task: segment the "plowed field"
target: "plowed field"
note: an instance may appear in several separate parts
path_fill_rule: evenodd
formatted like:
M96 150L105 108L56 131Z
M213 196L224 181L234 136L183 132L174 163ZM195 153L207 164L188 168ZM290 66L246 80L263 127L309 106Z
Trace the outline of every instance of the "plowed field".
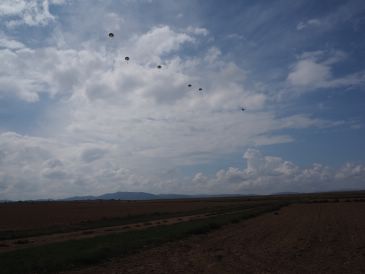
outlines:
M248 201L245 199L226 198L224 199L181 200L134 201L87 201L65 202L25 202L0 204L0 231L36 229L58 226L67 226L71 224L75 224L115 218L125 218L130 216L143 215L147 215L157 213L183 213L188 212L201 211L246 205L261 203L263 201Z
M123 258L116 258L105 264L72 272L67 274L105 273L266 273L365 273L365 203L342 203L323 203L294 205L281 209L278 214L270 213L236 224L226 226L218 230L205 235L193 236L187 239L167 244Z

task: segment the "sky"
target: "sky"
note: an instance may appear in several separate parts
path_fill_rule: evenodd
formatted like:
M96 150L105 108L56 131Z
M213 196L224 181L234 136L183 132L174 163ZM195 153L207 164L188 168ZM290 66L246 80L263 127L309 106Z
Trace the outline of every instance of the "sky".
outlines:
M228 193L237 194L267 194L281 192L306 192L365 189L365 64L365 3L361 0L348 1L284 0L270 1L236 0L229 1L209 0L172 1L168 0L73 1L69 0L0 0L0 200L55 199L78 195L96 195L119 191L140 191L154 193L208 194ZM107 35L114 32L113 39Z

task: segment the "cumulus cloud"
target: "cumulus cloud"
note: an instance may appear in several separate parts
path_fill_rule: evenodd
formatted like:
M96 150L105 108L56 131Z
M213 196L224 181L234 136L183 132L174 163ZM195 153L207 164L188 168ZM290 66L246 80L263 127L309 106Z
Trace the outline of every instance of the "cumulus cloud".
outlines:
M58 94L62 95L67 94L71 94L77 86L78 83L93 73L106 66L96 52L88 51L60 50L53 48L44 48L38 49L23 48L13 51L6 49L0 50L0 58L5 61L0 65L1 74L0 79L1 86L0 93L10 95L14 95L26 101L31 102L38 101L41 94L47 94L51 96Z
M91 162L99 159L103 157L107 152L106 150L99 148L91 148L83 151L81 155L81 159L85 162Z
M296 191L307 192L326 191L350 189L363 189L365 185L365 166L360 164L347 163L338 169L334 169L317 163L305 168L301 168L292 162L283 159L279 157L263 155L259 150L251 148L244 153L243 158L247 166L241 169L232 167L227 169L218 171L214 177L208 177L201 173L196 174L194 180L204 181L206 188L206 192L210 189L220 189L221 191L237 193L249 193L268 194L277 192Z
M48 47L39 49L3 50L1 53L6 61L2 68L3 74L1 92L6 95L11 94L29 102L37 101L44 94L63 99L58 108L54 108L49 117L63 117L63 121L53 122L52 133L47 128L41 129L51 135L93 142L100 139L107 143L118 144L134 155L153 157L172 157L181 158L193 151L220 153L228 148L231 152L236 147L246 143L267 144L290 141L290 137L267 135L273 129L306 127L314 125L314 120L308 117L302 116L299 122L299 116L285 120L276 118L270 113L260 112L266 104L267 98L265 94L245 88L246 72L232 62L221 62L219 48L213 48L202 58L188 58L184 60L175 55L165 58L165 64L162 70L151 67L149 63L134 61L128 64L123 61L124 53L118 49L112 49L113 54L86 47L80 50ZM131 38L130 50L134 49L146 39L156 40L155 48L162 48L154 53L159 59L166 53L172 53L179 47L194 38L185 39L189 35L173 31L168 27L160 26L152 29L141 35L139 39ZM244 115L239 111L241 106L249 106L251 112ZM170 36L167 43L160 39L154 39L160 35ZM199 87L204 87L204 92L198 95L195 90ZM195 89L189 89L186 83L192 83ZM165 140L164 146L160 146L160 140ZM179 143L184 143L186 147L181 147ZM133 144L124 148L128 142Z
M127 48L117 49L112 49L112 53L100 51L93 48L86 48L79 50L67 48L57 48L53 47L34 49L27 48L21 43L15 40L0 39L0 56L3 61L0 67L2 74L0 81L1 85L0 93L11 94L29 102L38 101L41 94L48 94L52 96L58 95L62 96L82 92L91 99L111 98L131 91L154 98L158 101L173 101L185 95L179 88L186 84L188 76L181 72L182 62L177 59L166 60L163 65L164 74L151 68L161 63L163 55L176 51L185 43L192 42L196 39L185 33L174 32L167 25L155 28L136 38L132 38ZM125 52L130 52L134 62L127 66L120 60L124 60ZM166 86L167 82L174 86L169 92Z
M192 33L193 34L206 36L210 33L209 32L206 28L202 28L189 26L187 29L186 29L188 33Z
M24 44L20 42L13 39L11 39L2 35L3 37L0 36L0 48L14 50L24 48L25 46Z
M331 76L330 70L329 66L323 64L319 64L312 60L299 60L294 69L288 76L288 81L292 84L298 86L306 86L316 84L321 84L329 80Z
M0 18L4 16L7 27L15 27L24 24L29 26L46 25L52 21L56 18L50 13L49 8L49 4L63 4L65 1L57 0L50 0L52 1L44 0L3 0L0 4Z
M59 198L75 195L99 194L116 191L147 191L155 193L164 193L168 192L185 193L250 193L265 194L286 191L323 191L341 189L360 189L364 187L365 181L365 166L361 164L347 163L337 169L316 163L310 166L303 168L292 162L276 156L264 155L257 149L251 148L247 149L243 156L246 165L242 168L232 167L220 170L212 177L199 172L191 177L182 177L175 173L170 176L162 176L156 173L142 175L143 163L140 158L132 154L127 157L121 157L121 149L114 145L114 149L107 150L103 145L91 147L89 143L76 145L63 143L54 139L49 139L19 135L9 132L0 134L0 161L1 165L0 176L0 199L18 199ZM140 169L128 168L127 162L137 160ZM152 165L157 159L161 159L156 150L147 165Z
M313 52L306 52L299 56L297 63L293 65L287 77L287 81L291 86L307 90L310 88L314 89L319 88L336 88L345 86L362 85L365 81L365 72L359 72L343 76L337 77L334 75L333 70L334 65L346 59L346 53L339 51L328 53L321 51L317 51Z
M118 13L95 8L92 18L88 18L95 7L80 5L89 9L76 9L85 17L69 18L67 27L58 25L52 29L52 33L46 45L31 45L26 37L0 35L0 97L6 103L8 99L32 107L43 108L43 118L35 121L30 133L13 133L11 126L3 124L0 129L0 199L58 198L68 196L123 191L178 192L183 193L245 191L243 180L248 185L255 185L255 178L265 186L265 179L258 180L260 174L267 176L290 176L297 171L294 165L278 158L265 156L250 150L245 156L250 163L249 169L232 168L218 172L214 180L201 172L191 178L183 177L160 177L161 172L183 166L210 163L224 155L235 153L243 147L275 144L295 141L293 137L278 132L285 129L326 128L340 125L302 114L280 117L268 108L271 98L266 93L247 84L248 72L235 62L229 61L218 46L199 47L212 37L207 29L198 27L174 28L168 25L158 25L142 30L130 25ZM5 20L10 25L42 26L56 20L49 10L49 4L62 4L66 1L17 1L13 7L6 1L2 3L1 20ZM315 65L331 68L340 57L331 56L323 59L321 53L302 55L299 60L309 60ZM301 75L306 65L293 66L292 86L307 84ZM330 69L315 81L336 83L333 74ZM115 32L114 40L107 37L108 28ZM202 51L202 55L184 54L190 51ZM125 56L131 56L131 62L124 62ZM229 182L230 187L225 189L224 181ZM240 107L246 107L248 111L242 112ZM156 69L157 64L162 64L162 69ZM199 87L203 87L203 92L198 92ZM26 121L31 117L22 117Z
M91 148L86 145L75 146L71 144L63 143L54 139L25 136L10 132L0 134L0 161L1 165L0 176L0 199L27 199L50 198L60 198L73 195L98 194L125 189L132 191L145 189L152 190L148 185L150 180L124 167L120 159L115 155L109 158L103 157L106 153L106 149L95 147Z
M59 182L60 180L71 179L71 177L67 170L66 171L64 163L61 160L57 159L50 159L42 163L40 172L42 177L46 179L54 180Z
M167 26L163 26L159 27L156 27L144 34L135 38L132 54L138 60L146 62L147 60L159 61L160 57L171 52L179 49L182 44L189 42L194 42L194 38L186 33L182 33L176 32L172 30Z

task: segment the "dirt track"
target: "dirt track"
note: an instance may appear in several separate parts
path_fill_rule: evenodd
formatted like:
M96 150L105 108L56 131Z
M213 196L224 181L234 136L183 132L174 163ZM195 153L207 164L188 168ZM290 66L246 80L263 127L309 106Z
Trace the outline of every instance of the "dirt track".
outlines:
M320 204L296 205L282 209L278 215L271 213L235 225L231 225L209 234L201 236L196 236L175 243L171 243L124 258L112 260L106 264L68 273L78 274L93 273L233 273L365 273L365 203L326 203Z
M254 205L258 203L262 203L262 201L248 201L244 198L240 199L228 198L222 199L214 198L216 199L190 200L163 200L141 201L86 201L64 202L40 202L6 203L0 204L0 231L15 230L15 231L31 229L37 229L53 227L67 227L73 224L78 224L84 222L98 221L103 219L124 218L131 216L159 213L181 213L192 214L191 211L204 210L226 207L232 207L242 205Z
M0 241L0 252L6 252L19 249L43 245L71 240L76 240L117 233L133 230L138 230L163 225L168 225L200 219L209 218L209 213L208 215L202 214L194 215L185 216L163 219L154 220L146 222L140 222L117 226L96 228L97 229L89 229L81 230L76 232L64 233L59 233L55 234L31 237L24 238L11 240L6 240Z

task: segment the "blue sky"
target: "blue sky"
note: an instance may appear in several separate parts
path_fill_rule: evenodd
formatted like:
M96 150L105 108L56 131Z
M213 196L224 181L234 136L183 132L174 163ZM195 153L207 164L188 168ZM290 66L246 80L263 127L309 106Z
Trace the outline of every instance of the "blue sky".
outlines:
M365 26L365 6L362 1L228 1L192 1L142 0L108 1L31 0L2 0L0 7L0 199L22 199L55 198L120 191L143 191L155 193L254 193L263 194L286 191L323 191L343 189L365 189L365 91L365 41L362 31ZM110 31L116 34L112 40L107 35ZM132 59L127 63L123 60L126 55ZM204 92L196 91L201 86Z

